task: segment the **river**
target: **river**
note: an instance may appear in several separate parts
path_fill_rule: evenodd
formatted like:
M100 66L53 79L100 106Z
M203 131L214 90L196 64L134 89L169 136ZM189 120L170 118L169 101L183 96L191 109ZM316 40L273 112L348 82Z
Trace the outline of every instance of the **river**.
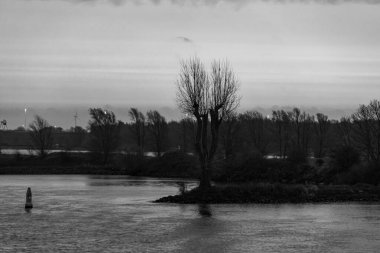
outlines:
M156 204L151 202L160 197L178 193L177 180L105 176L62 176L38 175L28 176L0 176L0 252L356 252L380 252L380 204L368 203L259 205L255 204L235 205L212 205L208 206L165 204ZM26 187L32 188L34 208L28 212L24 210ZM191 187L196 183L185 181Z

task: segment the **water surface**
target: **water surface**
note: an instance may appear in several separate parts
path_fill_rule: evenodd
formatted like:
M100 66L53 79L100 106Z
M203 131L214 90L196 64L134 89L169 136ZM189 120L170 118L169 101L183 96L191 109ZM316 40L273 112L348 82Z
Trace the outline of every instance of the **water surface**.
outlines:
M0 252L379 252L380 244L380 205L352 203L331 204L233 205L212 205L208 206L165 204L157 204L150 202L160 197L177 193L177 180L167 180L129 177L61 175L47 176L36 175L30 176L0 176ZM34 208L29 212L24 211L25 195L27 187L32 187Z

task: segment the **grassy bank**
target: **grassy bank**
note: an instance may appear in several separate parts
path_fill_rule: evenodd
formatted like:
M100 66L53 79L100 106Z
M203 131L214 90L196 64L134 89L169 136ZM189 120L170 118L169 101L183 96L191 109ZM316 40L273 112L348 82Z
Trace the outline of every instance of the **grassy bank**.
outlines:
M0 174L24 174L28 175L33 174L94 174L117 175L126 175L125 168L111 164L104 165L91 162L94 155L85 153L78 153L72 154L64 152L54 153L50 154L43 159L36 156L15 154L13 155L8 155L2 154L0 157Z
M246 184L238 185L234 184L228 185L220 185L214 186L209 190L207 194L202 194L200 190L197 188L179 195L164 197L155 201L159 203L182 203L186 204L203 203L292 203L325 202L365 201L380 201L380 186L376 186L364 184L358 184L353 186L343 185L304 185L298 184L294 185L286 184L280 184L259 183L255 184Z
M110 160L107 164L102 164L100 155L95 153L80 153L58 152L47 155L42 159L38 156L15 154L11 155L3 154L0 155L0 175L3 174L92 174L115 175L125 175L151 177L176 178L196 178L199 172L196 166L196 158L186 154L178 152L169 152L160 157L142 157L132 154L113 154Z

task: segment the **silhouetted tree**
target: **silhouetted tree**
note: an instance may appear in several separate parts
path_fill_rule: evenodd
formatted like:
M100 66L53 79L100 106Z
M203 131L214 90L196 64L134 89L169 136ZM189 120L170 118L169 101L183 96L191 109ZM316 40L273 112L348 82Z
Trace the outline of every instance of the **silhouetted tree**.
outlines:
M104 110L100 108L90 108L89 111L91 118L89 122L89 126L91 139L91 148L96 151L101 152L103 157L103 163L107 163L109 159L110 153L117 148L118 144L120 127L119 122L117 122L116 118L113 112L108 110Z
M309 148L310 142L312 135L312 128L314 120L314 116L312 116L304 112L301 115L300 119L301 123L301 144L303 152L305 155L309 154Z
M305 160L309 152L309 144L311 137L311 130L314 120L312 116L303 112L298 108L294 108L292 111L287 113L289 115L290 123L291 128L292 126L291 141L291 148L290 153L292 157L290 158L294 161L301 162Z
M338 125L338 129L342 144L344 146L352 147L353 141L353 125L350 117L342 117Z
M279 147L279 153L280 157L284 158L288 155L288 151L290 135L290 124L291 112L286 112L283 110L272 111L272 119L275 125L275 129L276 137Z
M147 117L148 129L151 133L152 134L154 139L155 149L157 156L160 157L164 147L165 141L167 137L167 124L166 120L159 112L155 111L148 111L147 113Z
M46 120L39 116L40 115L36 115L35 114L33 122L28 126L31 130L29 133L31 137L34 148L38 151L38 155L42 158L46 156L48 150L52 148L53 142L53 129Z
M198 58L193 58L186 61L182 61L181 68L177 85L178 88L177 99L178 104L183 113L188 113L195 117L197 125L195 147L198 154L201 167L200 188L204 193L210 186L209 166L212 161L216 151L218 143L219 127L224 119L237 108L239 100L237 96L237 80L233 71L227 62L213 61L211 69L211 73L208 75L203 65ZM211 143L209 146L208 139L209 123L210 123Z
M87 133L85 129L84 130L81 126L77 126L75 127L71 127L70 129L71 135L69 136L73 136L66 141L66 148L69 149L81 147L82 143L83 143Z
M241 115L240 116L240 120L245 123L246 126L250 137L252 141L256 152L262 156L266 155L269 142L267 134L268 125L265 118L264 117L260 112L256 111L248 111Z
M359 109L352 116L353 121L355 126L355 130L357 137L358 143L366 156L368 161L371 161L380 164L380 101L376 100L372 100L368 105L360 105Z
M324 154L326 143L327 136L330 125L330 123L328 119L328 116L321 113L316 113L316 118L317 122L314 123L316 138L316 150L315 155L317 158L321 158L325 155Z
M228 158L235 154L236 149L237 141L237 136L239 129L239 122L238 117L234 114L227 116L221 128L221 133L223 141L224 154L225 158Z
M131 129L135 137L138 148L138 153L141 157L144 156L145 133L145 118L144 114L139 111L135 108L131 108L129 111L129 115L132 121L132 125Z
M300 150L301 148L301 112L299 108L294 108L291 115L292 117L291 119L294 126L295 133L296 137L295 145L297 150Z
M193 119L186 117L180 121L180 134L181 142L180 151L184 152L185 153L189 151L189 142L193 141L194 137L194 129L195 123Z

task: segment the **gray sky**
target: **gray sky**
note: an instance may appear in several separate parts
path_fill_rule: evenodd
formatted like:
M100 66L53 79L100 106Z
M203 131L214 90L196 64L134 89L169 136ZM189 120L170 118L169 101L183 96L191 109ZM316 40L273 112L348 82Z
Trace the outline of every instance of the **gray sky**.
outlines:
M45 107L105 106L175 107L175 82L178 72L180 59L196 55L203 59L207 65L214 58L228 59L236 71L241 84L242 108L249 108L257 106L268 107L275 105L330 107L351 107L379 97L380 91L380 1L322 1L245 1L219 0L197 1L165 0L137 1L129 0L0 0L0 104L2 108Z

